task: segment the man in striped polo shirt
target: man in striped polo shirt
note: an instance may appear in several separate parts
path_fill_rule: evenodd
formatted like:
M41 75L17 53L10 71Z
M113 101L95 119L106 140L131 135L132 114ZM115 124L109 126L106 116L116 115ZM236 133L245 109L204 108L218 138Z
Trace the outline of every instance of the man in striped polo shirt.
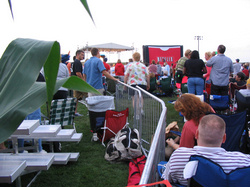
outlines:
M183 175L183 171L186 165L189 161L190 155L200 155L210 159L221 166L224 169L225 173L229 173L232 170L243 167L250 166L250 155L247 155L240 152L227 152L225 149L221 148L221 144L225 142L226 138L225 129L226 125L223 119L213 114L211 114L203 117L200 122L199 126L196 132L196 137L198 146L196 146L193 148L188 148L182 147L175 150L166 166L166 168L162 176L163 179L167 179L172 183L178 183L183 185L187 185L187 179L184 179Z

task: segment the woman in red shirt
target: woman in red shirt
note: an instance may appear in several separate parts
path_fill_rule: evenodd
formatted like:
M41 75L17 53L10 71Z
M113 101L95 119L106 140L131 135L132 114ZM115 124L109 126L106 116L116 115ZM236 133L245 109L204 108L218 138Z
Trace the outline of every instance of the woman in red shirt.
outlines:
M198 97L193 94L182 94L176 101L174 105L175 110L181 113L185 118L187 120L184 125L182 131L180 140L180 144L177 144L177 141L172 139L172 138L167 139L166 141L170 147L174 150L180 147L184 147L191 148L195 146L196 145L195 134L199 124L200 119L205 115L208 113L214 113L214 111L210 105L206 103L201 101Z
M117 64L115 66L115 75L118 76L124 76L125 69L123 64L122 64L120 59L118 59Z

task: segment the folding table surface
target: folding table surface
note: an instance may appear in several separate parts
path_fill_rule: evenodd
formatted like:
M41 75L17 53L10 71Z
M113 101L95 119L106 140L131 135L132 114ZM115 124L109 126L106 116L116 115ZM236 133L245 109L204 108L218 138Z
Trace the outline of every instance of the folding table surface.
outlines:
M40 125L29 135L25 135L19 134L21 135L11 135L11 138L26 139L38 139L54 137L58 134L61 129L61 125Z
M23 120L23 121L19 126L15 132L14 131L13 135L30 135L40 124L39 120Z
M41 153L43 154L39 153L24 153L21 155L27 155L35 157L42 155L50 156L54 156L53 165L56 164L66 165L68 162L69 160L70 162L71 153Z
M20 176L21 174L25 169L27 165L26 166L26 161L22 161L4 160L0 160L0 183L10 183L14 182L16 178Z
M52 164L54 160L54 155L44 154L37 154L35 157L34 155L21 153L21 154L4 153L0 153L0 161L26 161L27 168L26 166L25 170L48 170L49 168Z

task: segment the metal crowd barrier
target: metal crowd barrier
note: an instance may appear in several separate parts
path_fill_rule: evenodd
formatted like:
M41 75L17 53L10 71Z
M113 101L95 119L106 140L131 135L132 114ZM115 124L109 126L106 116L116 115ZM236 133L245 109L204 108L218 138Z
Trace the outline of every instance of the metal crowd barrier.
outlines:
M119 81L116 85L115 103L115 107L117 111L121 111L127 109L125 108L129 108L129 116L128 118L129 126L134 128L138 129L140 133L141 133L141 130L140 129L142 125L141 108L141 97L142 99L141 91L135 88L124 83ZM140 135L141 138L141 134Z
M130 86L121 82L116 85L116 97L115 102L116 106L116 110L123 110L129 107L129 121L130 125L138 129L140 133L142 149L144 153L147 157L147 161L139 184L145 184L157 181L159 180L159 178L157 170L157 166L160 161L165 160L165 135L166 119L167 109L165 105L164 101L158 98L146 91L137 86L136 88ZM131 95L132 91L134 91L134 95L132 97Z
M140 184L146 184L158 181L160 179L158 174L157 167L158 163L161 161L165 160L165 135L166 121L167 109L165 105L164 101L138 87L141 90L144 101L144 104L145 114L142 118L142 132L146 131L147 135L142 136L143 139L149 140L149 138L151 138L151 142L149 145L149 154L148 154L146 163L140 182Z

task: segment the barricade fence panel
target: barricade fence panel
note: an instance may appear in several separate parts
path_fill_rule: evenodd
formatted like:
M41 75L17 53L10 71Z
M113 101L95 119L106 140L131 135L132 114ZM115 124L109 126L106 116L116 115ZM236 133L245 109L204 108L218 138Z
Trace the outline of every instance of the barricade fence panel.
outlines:
M139 184L146 184L158 181L160 179L158 175L157 166L160 161L165 160L165 138L166 118L167 110L165 104L162 100L158 98L146 91L138 87L137 88L142 92L142 96L144 100L143 108L145 115L142 116L142 133L146 132L142 136L142 141L146 140L150 141L147 147L144 142L143 145L149 152L147 156L147 161Z
M129 126L135 128L139 130L139 129L141 125L141 113L139 112L140 110L140 102L141 94L140 90L125 84L121 82L120 82L116 84L115 104L115 107L118 112L119 111L126 110L124 109L129 108L129 116L128 118Z
M129 126L138 129L140 133L142 150L146 157L147 155L147 160L141 180L140 184L146 184L146 183L158 181L157 168L157 164L165 158L165 138L166 116L166 107L164 102L160 99L139 87L135 88L121 82L116 85L116 90L115 105L117 111L120 111L129 108Z

